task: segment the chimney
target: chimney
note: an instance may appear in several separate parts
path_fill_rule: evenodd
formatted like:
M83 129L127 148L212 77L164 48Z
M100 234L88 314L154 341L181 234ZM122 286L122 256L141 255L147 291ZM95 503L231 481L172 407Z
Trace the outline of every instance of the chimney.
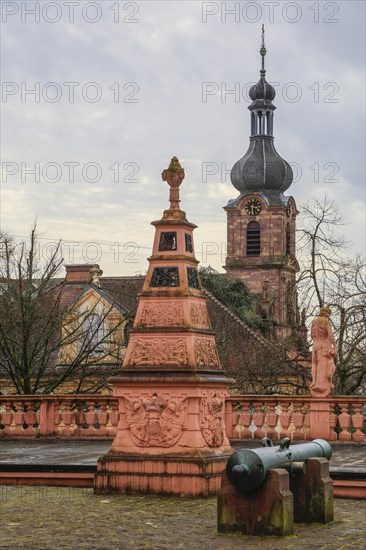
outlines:
M66 271L66 282L78 282L78 283L82 282L86 283L91 281L91 276L90 271L92 267L93 269L93 264L74 264L70 265L65 265Z

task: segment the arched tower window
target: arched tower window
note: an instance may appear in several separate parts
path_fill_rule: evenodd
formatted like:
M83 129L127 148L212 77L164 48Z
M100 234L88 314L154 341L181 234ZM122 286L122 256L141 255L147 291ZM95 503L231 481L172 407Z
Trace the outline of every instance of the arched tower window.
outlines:
M287 223L286 228L286 254L291 254L291 234L290 225L291 224Z
M253 221L248 223L247 227L246 246L246 256L260 256L260 225L257 221Z

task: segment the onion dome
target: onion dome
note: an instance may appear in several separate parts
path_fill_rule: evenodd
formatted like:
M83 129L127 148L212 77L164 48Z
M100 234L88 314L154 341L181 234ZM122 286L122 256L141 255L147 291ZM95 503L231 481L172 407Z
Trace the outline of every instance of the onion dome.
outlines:
M271 102L275 97L276 93L274 87L266 81L265 76L261 76L260 80L256 84L249 89L249 95L253 102L260 100L267 101Z
M248 91L253 103L248 107L251 112L251 129L250 144L247 152L233 167L231 173L231 179L233 186L243 194L251 192L273 192L282 193L290 187L293 177L291 166L278 154L274 146L273 125L275 107L272 102L275 96L275 89L266 81L265 76L264 58L266 54L266 49L264 43L264 26L262 26L262 45L260 51L262 58L262 66L260 72L260 80Z
M292 183L293 175L292 168L277 152L274 147L273 138L266 136L259 138L250 138L251 143L247 152L241 159L234 164L231 173L231 181L234 187L243 194L250 192L263 191L277 191L282 193L288 189Z

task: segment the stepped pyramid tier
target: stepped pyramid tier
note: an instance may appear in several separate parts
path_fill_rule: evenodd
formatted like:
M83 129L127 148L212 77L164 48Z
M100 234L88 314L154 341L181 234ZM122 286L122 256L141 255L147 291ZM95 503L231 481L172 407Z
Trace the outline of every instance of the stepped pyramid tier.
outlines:
M122 368L149 369L164 371L220 371L221 367L216 345L207 310L206 299L203 294L194 251L193 230L197 227L188 221L185 214L179 207L179 186L184 178L184 171L174 156L169 168L162 173L163 178L170 186L170 208L164 211L162 220L152 222L156 229L152 255L149 259L149 267L142 291L124 363Z
M229 384L235 382L226 377L222 370L201 284L194 252L193 230L197 227L187 220L185 212L180 209L179 189L186 175L177 158L173 157L169 166L161 175L170 187L170 205L160 220L152 222L155 232L152 254L149 259L149 266L142 290L124 361L118 376L109 379L114 386L114 395L118 398L120 419L117 434L109 452L99 460L95 486L96 492L120 492L176 494L190 496L206 496L216 494L220 487L221 474L232 450L226 435L223 415Z
M264 196L268 195L269 202L275 204L277 199L282 197L282 193L290 187L293 177L292 167L278 154L274 146L273 128L275 107L272 102L275 97L275 90L265 79L266 72L264 62L266 51L264 43L264 26L262 26L262 45L260 51L262 59L262 67L260 71L260 80L250 88L249 95L252 100L251 104L248 108L251 113L251 132L249 148L244 156L234 164L231 173L231 181L234 187L244 196L255 192L262 192Z

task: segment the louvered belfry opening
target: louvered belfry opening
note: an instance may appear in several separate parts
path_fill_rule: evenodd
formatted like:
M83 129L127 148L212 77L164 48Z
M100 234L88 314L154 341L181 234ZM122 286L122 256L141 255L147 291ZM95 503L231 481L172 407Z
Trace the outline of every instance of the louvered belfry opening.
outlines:
M248 222L247 231L246 248L246 252L247 256L260 256L260 225L257 221Z

